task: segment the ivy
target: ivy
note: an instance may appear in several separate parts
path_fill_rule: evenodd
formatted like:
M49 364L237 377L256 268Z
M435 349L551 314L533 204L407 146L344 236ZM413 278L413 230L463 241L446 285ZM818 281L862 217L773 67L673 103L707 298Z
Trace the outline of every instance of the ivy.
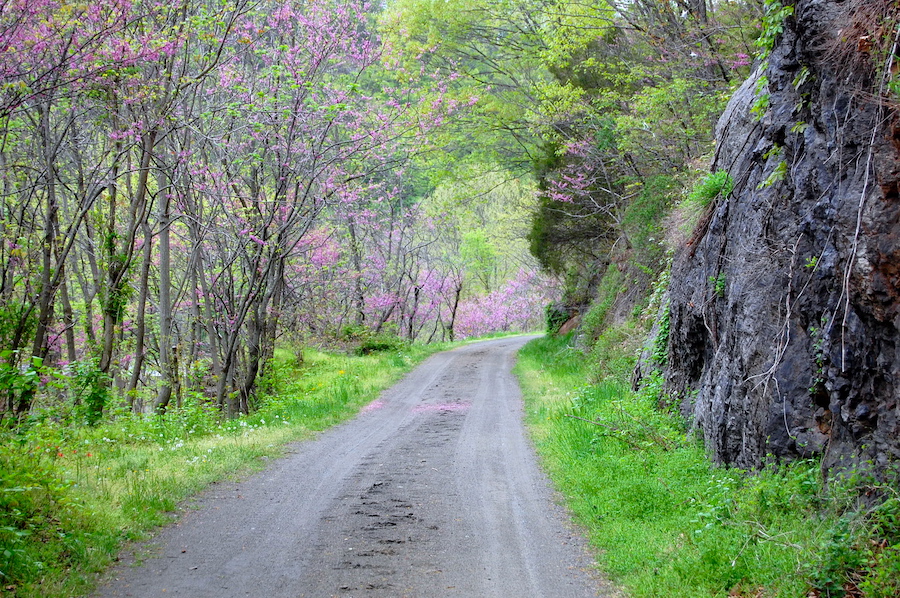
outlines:
M754 117L757 121L761 120L768 110L770 105L770 95L768 91L768 87L769 81L767 75L761 75L758 80L755 87L756 98L750 110Z
M653 344L652 358L653 362L661 366L666 365L668 354L668 342L670 334L671 320L670 308L667 304L661 317L658 322L659 329Z
M794 7L790 5L785 5L779 0L764 0L764 15L762 21L762 31L755 44L759 50L757 56L762 63L762 70L766 71L768 64L767 60L773 49L778 38L784 31L785 20L794 13ZM767 91L769 79L763 74L759 79L756 86L757 99L751 108L751 113L755 116L756 120L760 120L768 110L770 102L770 97Z
M765 180L758 185L757 189L760 190L767 188L785 179L787 175L787 162L782 159L777 165L773 171L768 176Z
M794 7L790 5L785 5L779 0L764 0L764 13L762 21L762 31L755 44L759 49L758 58L763 61L767 59L774 47L776 40L784 31L784 23L786 19L794 13Z
M719 298L724 298L725 296L726 286L727 282L725 273L720 273L717 275L708 277L709 282L713 285L714 295Z

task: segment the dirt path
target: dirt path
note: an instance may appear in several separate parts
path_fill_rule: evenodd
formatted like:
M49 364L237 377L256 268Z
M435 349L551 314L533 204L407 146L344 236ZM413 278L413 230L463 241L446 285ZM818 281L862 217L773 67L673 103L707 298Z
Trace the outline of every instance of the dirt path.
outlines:
M552 497L523 431L520 394L510 370L517 350L526 338L485 341L433 356L353 420L321 435L317 440L295 445L290 455L243 482L219 484L198 499L198 509L186 513L177 524L160 532L153 542L153 555L140 567L120 565L96 596L219 598L438 597L577 598L601 595L601 583L591 577L589 557Z

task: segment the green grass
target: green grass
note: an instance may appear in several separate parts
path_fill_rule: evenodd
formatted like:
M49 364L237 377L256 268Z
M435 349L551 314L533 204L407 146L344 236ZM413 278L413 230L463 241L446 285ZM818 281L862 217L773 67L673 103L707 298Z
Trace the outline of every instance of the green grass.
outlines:
M686 598L739 596L768 597L845 596L845 590L874 586L865 596L899 596L900 503L887 501L891 529L875 530L873 511L860 502L864 484L832 482L828 490L822 487L818 462L804 461L755 473L712 466L701 444L685 432L678 416L657 410L658 396L652 392L633 393L622 377L606 375L601 381L588 385L590 369L583 355L569 346L567 339L545 338L530 342L520 353L517 369L525 397L528 423L544 465L597 551L600 569L634 598ZM873 549L877 537L881 547Z
M152 528L170 521L180 502L212 482L262 468L266 459L280 455L286 443L308 437L352 416L424 358L448 345L417 346L362 356L333 355L305 349L303 363L298 365L294 352L279 350L265 382L268 392L253 415L226 421L199 396L188 395L181 406L162 416L136 416L125 413L108 415L96 426L79 425L59 409L36 414L25 429L0 436L0 596L59 598L86 594L126 540L140 539Z

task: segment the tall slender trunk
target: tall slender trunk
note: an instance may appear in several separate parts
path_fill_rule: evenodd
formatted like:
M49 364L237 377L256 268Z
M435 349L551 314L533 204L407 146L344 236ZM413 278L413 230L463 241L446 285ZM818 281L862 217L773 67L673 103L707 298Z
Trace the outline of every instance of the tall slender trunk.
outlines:
M33 339L32 352L33 356L43 359L48 351L47 334L52 318L53 302L57 289L53 282L53 256L57 241L58 215L58 205L56 193L56 167L50 134L50 108L48 104L43 104L40 109L40 127L43 144L44 155L46 207L44 226L44 237L42 249L42 268L39 285L37 325Z
M85 314L83 325L86 337L91 347L96 347L97 343L96 332L94 328L94 313L93 309L94 301L100 287L100 272L96 252L96 244L93 230L89 218L85 223L84 229L86 239L84 252L87 259L91 277L89 281L83 268L75 268L75 274L82 292Z
M34 358L41 359L45 358L48 352L47 335L52 319L56 289L53 274L53 255L56 244L58 206L56 194L56 168L50 134L50 106L44 102L39 109L39 127L42 140L45 183L44 189L46 204L44 218L44 235L42 245L41 269L38 291L37 306L37 321L32 343L31 354ZM15 410L17 417L30 410L37 389L32 385L21 391L17 399Z
M131 201L128 226L122 246L116 241L118 235L115 225L115 207L114 188L110 199L109 208L110 220L105 242L110 263L107 269L107 291L104 303L104 332L99 368L104 374L109 374L112 365L115 345L115 329L121 322L124 308L126 279L132 260L135 234L144 213L148 191L148 180L152 155L154 150L157 131L152 129L142 140L141 157L136 194Z
M161 383L154 407L156 412L164 412L171 400L174 376L172 365L172 323L171 278L170 227L171 223L170 202L162 174L158 178L158 220L160 225L159 242L159 304L158 308L159 324L159 363L161 371Z
M202 337L202 321L200 309L200 299L198 291L199 286L198 273L196 262L199 258L199 248L195 248L195 253L188 266L189 270L186 274L188 281L188 287L191 298L191 313L189 330L189 336L187 341L188 353L185 364L186 370L189 371L193 364L197 363L199 339Z
M408 340L413 341L415 337L415 327L414 329L415 320L418 310L420 298L421 288L416 284L413 289L413 302L411 310L408 316L407 331L407 336Z
M351 255L354 271L354 293L353 297L355 312L355 325L362 326L365 322L365 298L362 283L362 261L360 241L357 237L354 218L350 216L347 223L350 236L350 245Z
M267 324L263 340L263 364L268 363L273 357L280 316L284 301L285 284L284 279L285 264L283 260L280 266L280 275L276 282L276 288L271 307L271 314L267 320Z
M253 396L259 375L263 369L268 356L274 350L267 345L270 337L274 341L275 312L278 308L278 299L283 282L284 264L284 258L275 258L277 265L271 267L261 282L267 287L258 300L248 321L248 355L247 370L241 388L241 410L245 413L249 412L250 400Z
M152 231L146 218L142 225L144 236L144 244L142 248L142 262L137 303L137 310L135 326L135 351L131 376L126 390L129 405L133 411L140 411L140 405L135 401L136 390L139 383L145 359L146 325L146 307L149 290L149 279L152 256Z
M77 356L76 343L74 331L75 325L75 318L68 291L68 282L64 276L60 286L60 299L62 304L63 314L63 323L65 328L66 350L67 361L71 363L77 360Z
M236 415L238 411L238 404L235 402L232 394L228 392L234 369L235 355L237 335L237 331L229 331L228 337L228 341L225 346L225 351L221 374L217 382L217 388L216 392L217 404L221 409L225 409L229 417Z
M452 342L455 340L455 324L462 288L462 280L459 280L454 290L454 297L451 306L451 312L450 321L447 327L448 331L449 341Z
M247 370L240 391L240 403L239 408L243 414L249 413L250 400L252 396L260 367L261 355L261 342L265 324L263 312L261 306L257 306L252 316L248 320L248 339L247 343L248 355Z
M220 347L218 334L216 326L216 316L213 304L213 298L211 294L208 281L203 269L203 258L202 252L197 261L198 275L203 296L203 306L206 323L206 331L208 339L208 350L211 362L211 375L217 384L223 377L223 373L220 358ZM194 237L194 243L200 243L199 234Z

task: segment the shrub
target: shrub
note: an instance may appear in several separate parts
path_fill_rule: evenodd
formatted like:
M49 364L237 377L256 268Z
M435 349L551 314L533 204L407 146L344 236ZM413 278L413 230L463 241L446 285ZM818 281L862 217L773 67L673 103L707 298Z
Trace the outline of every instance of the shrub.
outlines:
M686 198L688 202L704 207L718 197L727 198L733 190L734 185L733 180L729 174L725 171L720 170L709 174L697 181L693 188Z
M65 534L60 534L59 529L64 526L74 502L70 494L70 483L61 481L52 469L42 462L39 456L22 449L14 443L1 442L0 447L0 582L5 586L12 586L24 579L37 577L47 565L45 561L62 559L67 552L68 543L77 539ZM33 550L34 545L40 547L39 551Z
M557 334L563 325L568 320L570 316L568 311L564 305L560 303L552 303L547 305L545 309L546 317L546 329L548 334L552 335Z
M109 400L109 389L111 382L109 376L101 371L96 359L75 362L71 367L71 374L69 378L70 387L75 400L78 414L83 417L84 421L90 425L95 425L100 419Z
M601 335L607 324L607 316L620 293L626 290L623 281L623 275L615 264L610 263L598 286L596 296L582 322L581 329L593 342Z
M410 345L408 341L396 335L387 333L370 334L362 339L355 351L357 355L368 355L373 353L391 351L402 351Z

